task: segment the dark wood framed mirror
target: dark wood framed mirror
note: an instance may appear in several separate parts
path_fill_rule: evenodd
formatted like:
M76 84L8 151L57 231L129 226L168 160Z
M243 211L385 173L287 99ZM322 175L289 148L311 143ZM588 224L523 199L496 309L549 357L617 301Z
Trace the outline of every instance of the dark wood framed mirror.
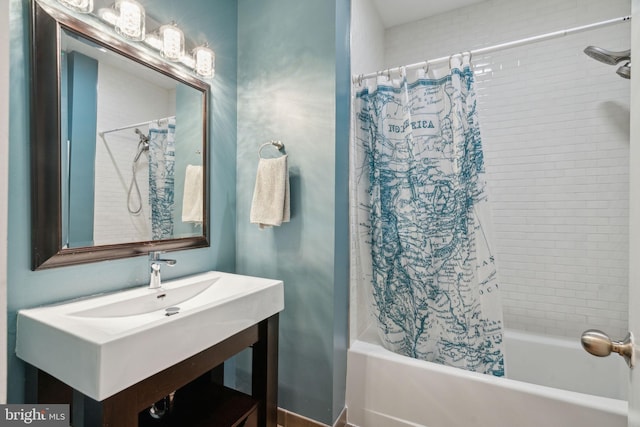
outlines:
M33 0L32 7L31 180L32 266L34 270L144 255L151 251L171 251L209 246L208 207L208 109L210 86L179 64L167 62L150 48L124 40L96 18L69 13L47 2Z

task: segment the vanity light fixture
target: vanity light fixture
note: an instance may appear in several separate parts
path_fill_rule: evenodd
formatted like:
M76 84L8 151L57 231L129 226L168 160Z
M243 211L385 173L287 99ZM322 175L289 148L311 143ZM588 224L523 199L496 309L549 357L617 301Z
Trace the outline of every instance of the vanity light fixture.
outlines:
M215 54L212 49L210 49L206 43L204 45L196 47L193 51L193 56L195 63L194 70L196 74L204 78L210 79L214 77L215 69Z
M68 8L77 12L84 13L91 13L93 10L93 0L58 0L58 2Z
M117 0L115 4L115 8L117 16L115 27L115 31L119 34L128 39L136 41L142 41L145 37L145 10L136 0Z
M151 33L147 34L145 29L147 17L144 7L137 0L116 0L114 4L110 7L99 8L95 14L100 20L112 26L115 32L124 38L133 41L141 41L158 53L164 60L179 63L190 70L199 77L206 79L213 79L215 72L215 53L206 43L184 53L187 45L191 49L192 43L186 40L184 32L173 22L161 26ZM94 0L55 0L68 8L79 12L92 13ZM155 28L156 23L152 18L151 22ZM140 59L147 60L143 55Z
M184 33L176 25L174 21L172 23L161 26L159 30L162 41L162 46L160 50L160 53L162 57L170 61L176 62L180 60L184 54Z

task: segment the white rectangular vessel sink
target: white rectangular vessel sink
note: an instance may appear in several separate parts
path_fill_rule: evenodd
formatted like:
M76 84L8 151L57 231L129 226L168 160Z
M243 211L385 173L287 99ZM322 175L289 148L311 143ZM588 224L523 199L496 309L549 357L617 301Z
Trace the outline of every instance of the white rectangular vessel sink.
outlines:
M46 372L93 399L100 401L148 377L198 353L284 309L284 294L282 281L218 272L208 272L184 278L165 282L160 289L139 288L48 306L18 311L16 353L21 359Z

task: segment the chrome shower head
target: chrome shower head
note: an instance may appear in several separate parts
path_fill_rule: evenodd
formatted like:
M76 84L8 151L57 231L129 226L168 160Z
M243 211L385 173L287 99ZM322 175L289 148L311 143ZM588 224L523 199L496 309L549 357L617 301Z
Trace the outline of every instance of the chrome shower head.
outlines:
M139 135L140 139L140 141L146 144L148 144L149 140L148 136L145 135L137 128L136 127L134 132Z
M626 60L630 60L630 50L623 51L619 52L610 51L599 47L593 46L589 46L584 49L584 53L590 57L608 65L615 65L621 62Z
M135 128L134 132L139 135L138 151L134 159L134 163L138 161L143 152L148 152L149 148L149 137L145 135L137 128Z
M630 79L631 75L631 63L627 62L625 65L621 66L617 69L616 73L620 76L627 79Z

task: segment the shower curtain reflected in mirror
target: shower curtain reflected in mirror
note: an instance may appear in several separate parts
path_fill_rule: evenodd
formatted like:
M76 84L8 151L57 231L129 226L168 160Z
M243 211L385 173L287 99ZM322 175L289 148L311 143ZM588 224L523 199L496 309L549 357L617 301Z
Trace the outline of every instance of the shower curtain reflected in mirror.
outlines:
M173 234L174 184L175 149L175 118L158 120L149 125L149 195L151 211L152 239L157 240L171 238Z
M490 221L484 177L484 166L472 73L466 57L440 78L421 78L409 83L405 75L391 81L386 77L378 77L377 86L366 87L356 84L354 104L354 135L351 151L351 185L352 267L359 280L370 285L369 296L379 335L385 347L397 353L446 365L499 376L504 376L502 313L494 258L490 246Z

